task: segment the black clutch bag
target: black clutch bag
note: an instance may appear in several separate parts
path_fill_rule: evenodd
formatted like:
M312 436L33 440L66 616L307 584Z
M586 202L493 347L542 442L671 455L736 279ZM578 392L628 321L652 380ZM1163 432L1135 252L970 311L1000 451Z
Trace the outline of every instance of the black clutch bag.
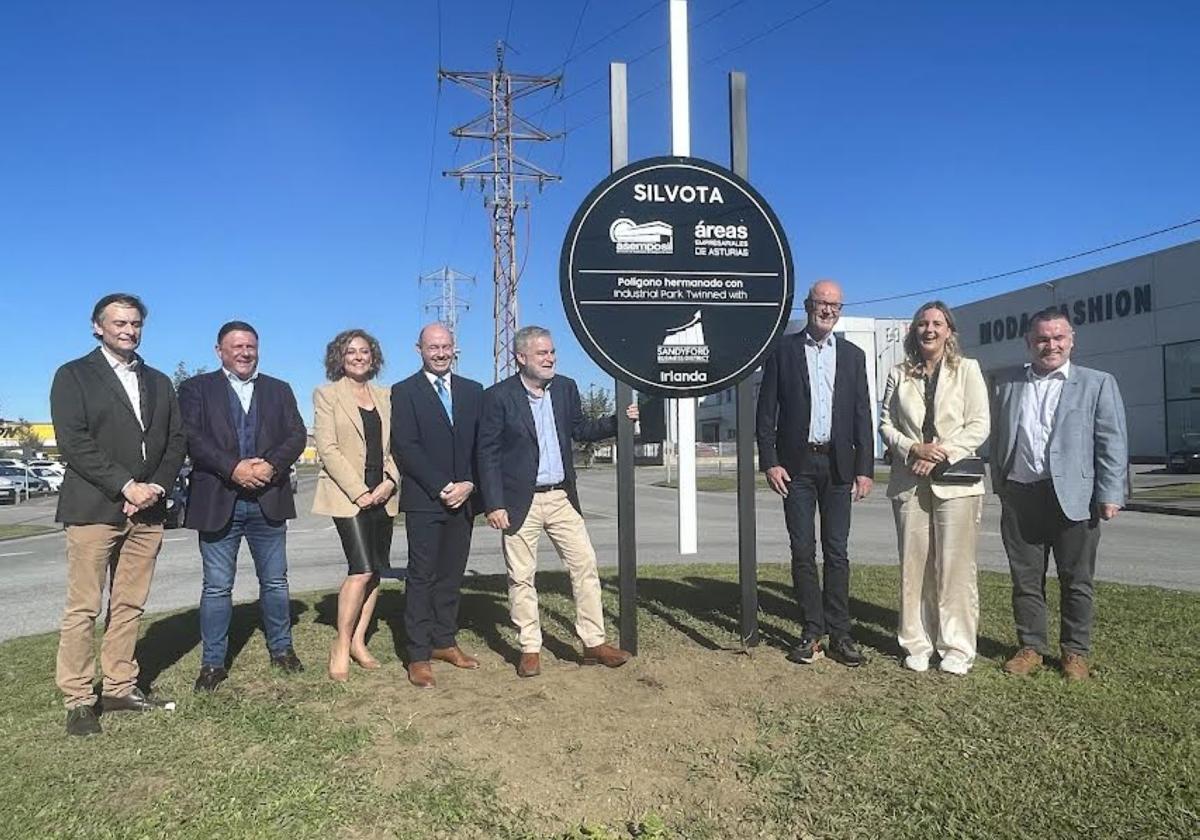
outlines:
M930 475L931 479L937 483L950 484L972 484L983 479L985 474L985 466L982 458L975 456L969 456L952 463L944 462L935 467Z

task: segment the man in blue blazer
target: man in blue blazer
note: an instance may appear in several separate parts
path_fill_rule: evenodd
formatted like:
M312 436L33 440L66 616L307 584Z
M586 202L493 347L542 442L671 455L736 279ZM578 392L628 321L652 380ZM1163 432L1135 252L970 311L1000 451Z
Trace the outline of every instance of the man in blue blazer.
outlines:
M1009 561L1013 585L1012 602L1020 650L1003 666L1006 672L1024 676L1039 668L1048 650L1047 613L1044 590L1049 555L1053 551L1060 587L1062 670L1068 680L1087 680L1094 601L1093 581L1101 522L1113 519L1126 501L1128 446L1125 412L1117 382L1110 374L1070 363L1074 334L1068 318L1056 307L1034 314L1025 337L1032 363L999 382L993 408L992 478L1002 503L1001 534Z
M465 669L479 668L478 660L460 650L456 641L461 584L470 549L475 511L475 448L483 390L481 383L451 373L455 357L455 338L445 326L436 322L421 329L417 345L423 368L392 388L392 450L401 471L400 508L404 511L408 551L405 616L409 658L407 669L410 682L421 689L435 687L431 658Z
M570 441L597 441L616 435L616 416L588 420L584 415L576 382L556 373L555 347L548 329L530 325L516 332L513 349L519 372L485 390L478 442L479 478L489 525L503 532L502 544L509 581L510 616L517 629L521 653L517 674L528 678L540 674L541 627L534 581L539 537L545 530L570 574L576 609L575 629L584 647L583 663L618 667L630 659L630 654L606 642L596 557L581 513ZM627 407L626 417L636 421L638 413L636 404Z
M258 333L249 323L232 320L219 329L216 350L222 369L187 379L179 386L179 400L192 466L185 526L198 531L203 568L203 583L200 607L202 662L195 691L213 691L227 676L227 636L232 613L232 594L239 548L243 537L249 545L259 583L263 628L272 665L288 673L304 670L292 646L285 538L287 520L297 516L289 476L290 467L304 451L308 435L289 384L258 372Z
M842 310L843 294L838 283L822 279L810 289L804 304L809 319L803 332L785 336L765 362L757 406L756 433L760 464L772 489L782 497L790 544L793 582L802 624L802 638L787 658L806 665L827 654L850 668L866 661L850 634L848 541L852 502L867 497L872 487L874 468L874 439L864 351L832 333ZM815 515L820 510L821 540L824 563L823 585L816 566ZM821 639L828 632L827 648Z

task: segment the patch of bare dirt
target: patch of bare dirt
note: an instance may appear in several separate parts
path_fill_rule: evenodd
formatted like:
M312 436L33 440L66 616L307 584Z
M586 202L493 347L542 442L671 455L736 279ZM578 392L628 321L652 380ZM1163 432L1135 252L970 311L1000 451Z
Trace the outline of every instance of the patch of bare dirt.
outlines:
M824 661L805 667L789 664L778 649L762 647L748 655L702 648L683 638L658 643L622 668L587 667L543 653L543 672L538 678L518 679L512 666L490 650L479 651L482 669L469 673L435 662L437 690L412 689L397 664L375 674L356 673L350 694L334 701L334 714L345 721L368 724L377 737L367 753L378 784L394 787L429 779L430 770L447 761L469 773L494 779L506 806L540 815L547 829L590 819L635 819L648 811L724 821L754 801L756 792L739 768L739 756L757 740L756 711L830 702L852 690L842 667Z

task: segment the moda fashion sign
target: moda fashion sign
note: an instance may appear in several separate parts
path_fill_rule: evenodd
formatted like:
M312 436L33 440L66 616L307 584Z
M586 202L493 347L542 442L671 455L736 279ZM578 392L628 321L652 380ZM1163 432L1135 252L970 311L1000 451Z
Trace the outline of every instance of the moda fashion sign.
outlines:
M720 165L691 157L662 157L639 161L612 174L591 191L571 221L561 253L560 282L564 306L574 333L590 357L609 373L644 393L670 397L699 396L727 389L750 374L786 327L795 290L791 254L780 223L766 201L747 182Z

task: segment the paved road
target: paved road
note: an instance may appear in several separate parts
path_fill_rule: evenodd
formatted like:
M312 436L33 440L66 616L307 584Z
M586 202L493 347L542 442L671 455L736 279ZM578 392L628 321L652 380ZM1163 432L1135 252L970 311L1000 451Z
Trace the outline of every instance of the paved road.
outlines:
M1200 519L1125 511L1104 532L1098 575L1104 580L1200 591L1200 570L1195 545L1200 535ZM58 533L0 543L0 639L56 630L65 596L64 537ZM700 553L683 559L675 551L675 492L650 485L662 477L662 468L639 468L637 495L639 564L680 563L737 563L736 502L734 493L701 493L699 499ZM337 537L329 518L305 514L292 523L288 543L291 584L294 592L336 588L346 570ZM200 568L195 533L183 530L168 531L147 609L151 612L193 606L199 602ZM896 562L895 533L889 504L880 489L855 507L850 549L853 563L891 564ZM591 532L602 566L616 563L616 514L615 473L608 467L582 473L581 493ZM758 549L760 562L787 562L787 540L778 498L766 491L758 493ZM1008 568L998 534L999 504L993 496L986 497L978 563L982 569L1004 571ZM496 532L478 527L468 574L490 574L504 571ZM48 524L53 518L53 499L42 499L15 508L3 508L0 521ZM244 550L234 598L251 601L258 594L251 562ZM403 530L397 529L393 552L393 566L402 567L405 561ZM302 478L299 508L306 511L311 503L313 477ZM543 544L543 568L561 568L547 543Z

